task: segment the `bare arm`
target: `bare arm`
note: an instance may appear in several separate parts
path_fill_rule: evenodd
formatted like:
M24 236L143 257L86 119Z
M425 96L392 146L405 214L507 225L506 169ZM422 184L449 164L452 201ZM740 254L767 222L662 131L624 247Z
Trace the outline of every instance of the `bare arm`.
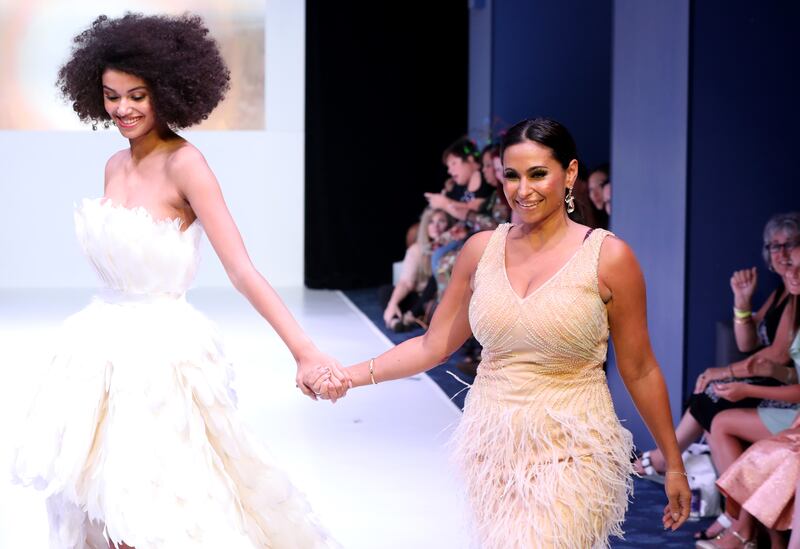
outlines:
M235 288L244 295L256 310L274 329L289 349L298 364L299 371L305 368L315 368L321 365L337 370L335 361L322 354L303 330L266 279L256 270L249 256L237 227L228 209L217 181L201 153L192 146L182 148L175 153L168 166L168 173L202 224L211 244L223 265L228 276ZM313 393L298 383L306 394L313 397Z
M384 312L383 319L388 328L392 319L403 315L398 305L415 289L417 276L423 257L422 251L418 243L414 242L406 251L402 267L402 273L398 281L393 290Z
M766 311L775 298L775 292L773 292L758 312L746 319L734 321L734 333L738 349L742 352L752 352L760 346L757 330L757 326ZM752 311L752 298L757 285L757 269L753 267L746 269L738 270L733 273L730 283L734 298L734 308L743 311Z
M757 312L755 312L751 318L744 322L734 322L734 334L738 350L745 353L755 351L761 343L758 336L757 327L774 301L777 297L775 292L773 291ZM737 308L741 309L745 308L737 305Z
M601 295L608 297L607 308L611 333L613 339L617 365L620 375L638 410L666 460L667 471L684 472L684 467L675 434L665 381L651 348L647 326L645 282L639 264L630 248L623 241L609 236L604 242L600 255L599 280ZM687 479L680 474L668 474L666 480L666 491L669 498L672 522L666 525L676 529L688 518L690 495Z
M468 306L472 294L471 280L491 233L485 232L473 236L464 245L455 264L452 277L440 304L436 309L428 331L423 335L406 341L375 358L373 363L375 381L380 382L407 377L427 370L444 361L464 343L471 333L468 318ZM353 386L361 386L371 384L368 360L347 368Z
M485 201L485 198L476 198L468 202L462 202L451 199L441 194L429 193L425 193L425 197L428 199L430 207L443 210L453 217L460 220L465 220L469 212L478 210Z
M742 378L755 376L770 377L782 382L789 382L794 380L794 370L783 366L791 361L789 351L793 338L793 324L795 305L794 301L785 306L774 340L768 347L763 348L744 360L732 363L727 366L707 368L697 379L694 392L699 393L703 392L708 384L712 381L734 377Z
M771 399L791 403L800 403L800 385L796 384L778 387L774 387L758 386L740 382L721 384L714 387L714 392L720 397L735 403L745 398L752 398Z
M748 388L747 391L750 397L774 400L792 403L800 403L800 385L796 384L792 385L776 387L760 386L745 384Z

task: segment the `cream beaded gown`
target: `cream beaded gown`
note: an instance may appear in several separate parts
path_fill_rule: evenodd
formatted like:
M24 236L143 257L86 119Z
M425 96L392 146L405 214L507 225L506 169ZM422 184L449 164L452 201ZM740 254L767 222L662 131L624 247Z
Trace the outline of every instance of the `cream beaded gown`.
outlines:
M108 548L103 534L140 549L236 548L313 549L336 546L317 525L307 503L238 422L230 371L211 323L185 301L184 295L197 269L202 228L197 220L182 233L179 220L155 221L144 208L127 209L102 200L85 200L75 211L76 229L82 248L106 287L87 307L65 321L56 356L33 405L13 467L17 480L45 491L51 527L51 548Z
M609 330L606 308L598 292L597 267L601 245L608 231L594 230L571 259L550 279L523 300L511 287L505 268L505 244L510 224L496 228L478 265L468 314L473 333L483 347L482 360L454 438L455 454L465 476L468 495L476 526L476 536L483 549L561 548L574 549L609 547L608 535L620 535L631 487L632 438L615 414L602 365L606 357Z

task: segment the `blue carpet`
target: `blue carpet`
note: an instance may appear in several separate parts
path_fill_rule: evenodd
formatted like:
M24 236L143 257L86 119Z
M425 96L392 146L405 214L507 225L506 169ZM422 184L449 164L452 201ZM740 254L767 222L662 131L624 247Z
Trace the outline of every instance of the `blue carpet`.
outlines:
M615 549L634 549L659 546L665 549L681 549L694 547L693 532L710 525L711 519L688 523L678 532L665 532L661 526L661 518L666 500L662 486L642 479L634 479L634 498L630 505L623 528L625 532L625 540L614 539L611 546ZM396 333L385 328L382 317L383 311L377 297L377 288L344 291L345 295L394 343L398 344L405 340L423 334L423 329L402 333ZM457 406L463 409L466 393L465 386L447 373L448 370L456 374L467 383L471 383L475 379L456 369L456 364L464 358L463 352L457 352L445 363L430 370L428 374Z

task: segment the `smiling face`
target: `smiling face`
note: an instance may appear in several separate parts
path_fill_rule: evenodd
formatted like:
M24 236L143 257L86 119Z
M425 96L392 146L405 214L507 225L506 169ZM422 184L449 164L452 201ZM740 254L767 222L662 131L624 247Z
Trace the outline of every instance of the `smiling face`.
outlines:
M555 215L566 215L564 198L567 188L571 188L577 176L578 162L573 158L566 169L554 158L551 149L532 141L526 141L505 148L503 159L504 168L503 181L503 188L509 203L522 222L528 224L537 224Z
M497 179L494 167L493 157L490 151L486 151L481 157L482 171L483 176L486 182L495 188L498 184L498 179Z
M596 209L600 210L604 208L603 185L608 178L606 174L599 170L592 173L588 178L589 198Z
M447 229L448 221L447 216L443 211L435 211L432 215L428 223L427 232L430 240L437 240Z
M800 249L800 240L795 232L784 229L780 229L774 232L766 245L769 252L769 257L772 268L778 275L783 276L787 271L788 266L793 263L789 255L795 250Z
M785 269L785 276L784 278L787 290L791 295L800 295L800 247L795 247L789 255L789 261Z
M503 170L502 159L498 156L494 156L492 160L496 179L501 185L503 180Z
M465 160L458 156L452 154L447 156L446 161L446 165L448 173L458 185L466 185L469 181L476 168L476 163L469 160Z
M153 106L151 93L145 82L137 76L111 69L107 69L103 74L102 79L105 109L117 126L121 134L128 139L135 139L147 134L156 127L156 115Z

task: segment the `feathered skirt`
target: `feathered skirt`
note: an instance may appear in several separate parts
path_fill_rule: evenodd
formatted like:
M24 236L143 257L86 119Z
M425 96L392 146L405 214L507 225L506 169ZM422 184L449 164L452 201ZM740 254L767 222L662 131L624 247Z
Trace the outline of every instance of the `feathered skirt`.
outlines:
M602 370L583 372L571 378L553 379L547 376L531 374L523 365L495 369L483 362L467 398L463 416L452 440L454 457L463 475L474 522L477 545L483 549L584 549L609 547L609 536L623 536L621 527L632 490L632 435L621 426L615 413Z
M14 457L13 474L17 481L45 492L51 529L51 547L107 549L109 540L142 549L181 548L319 548L337 546L318 525L305 500L240 424L231 384L232 372L210 322L181 298L155 298L129 302L96 298L90 305L64 322L54 359L34 401Z

